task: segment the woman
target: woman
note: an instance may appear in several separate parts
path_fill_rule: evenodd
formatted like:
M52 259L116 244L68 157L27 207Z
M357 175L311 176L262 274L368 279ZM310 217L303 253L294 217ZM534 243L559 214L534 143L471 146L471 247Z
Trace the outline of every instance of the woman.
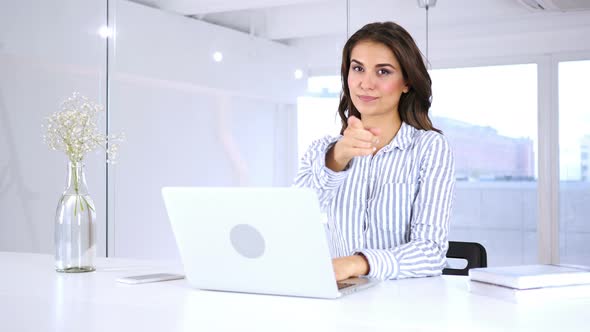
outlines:
M434 128L428 116L431 100L431 80L417 46L407 31L394 22L368 24L351 36L344 47L341 70L343 89L338 110L342 123L341 136L324 138L313 142L303 159L296 181L296 186L313 188L317 192L321 207L327 214L333 265L337 281L361 275L379 279L391 279L440 275L446 261L448 227L454 188L454 161L448 142L438 129Z

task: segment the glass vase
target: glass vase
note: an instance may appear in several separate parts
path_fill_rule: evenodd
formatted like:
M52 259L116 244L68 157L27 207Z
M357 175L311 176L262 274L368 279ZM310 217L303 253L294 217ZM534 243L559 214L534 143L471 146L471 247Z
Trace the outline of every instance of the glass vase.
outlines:
M55 219L55 228L54 232L55 238L55 263L56 271L61 272L75 273L80 272L90 272L95 270L94 262L96 254L96 243L95 234L96 216L94 204L88 193L84 170L84 164L80 162L70 162L68 165L67 182L66 189L62 195L57 207Z

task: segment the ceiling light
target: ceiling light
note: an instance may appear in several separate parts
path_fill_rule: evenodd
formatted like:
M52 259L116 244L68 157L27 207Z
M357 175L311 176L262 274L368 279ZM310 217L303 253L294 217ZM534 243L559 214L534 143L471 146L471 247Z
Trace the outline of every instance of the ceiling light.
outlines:
M436 4L436 0L417 0L418 6L425 9L426 17L426 29L425 27L426 35L426 45L425 54L427 63L427 67L429 67L429 9L430 7L434 7Z
M436 0L417 0L419 8L423 8L434 7L436 4Z
M213 54L213 58L215 62L221 62L223 59L223 55L222 53L217 51Z
M301 79L303 76L303 71L299 69L297 69L294 71L294 75L295 79Z
M99 29L98 34L103 38L108 38L112 36L112 30L107 26L103 26Z

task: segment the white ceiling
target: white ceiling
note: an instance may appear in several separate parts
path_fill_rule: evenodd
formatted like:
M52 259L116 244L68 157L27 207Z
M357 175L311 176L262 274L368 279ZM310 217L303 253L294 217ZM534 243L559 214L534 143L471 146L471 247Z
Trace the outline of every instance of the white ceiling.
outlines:
M277 41L288 41L292 39L346 34L346 0L131 0L147 5L209 22ZM537 17L554 17L565 13L535 11L530 9L517 0L438 0L436 5L429 12L429 25L432 30L455 30L459 27L468 27L474 24L480 25L485 24L489 25L515 22ZM350 30L354 30L367 22L392 20L399 23L410 31L423 29L425 25L425 9L419 8L416 0L350 0ZM590 8L590 0L537 0L549 2L589 3L587 7Z
M261 37L280 41L301 38L346 34L346 1L342 0L131 0L144 4L245 32L252 33ZM463 24L478 23L491 23L517 19L524 16L539 15L514 0L439 0L429 13L430 24L432 28L447 28ZM417 1L411 0L350 0L350 28L374 21L396 21L410 30L412 26L425 25L425 10L418 7Z
M402 25L413 35L420 47L424 46L426 30L426 10L419 7L417 0L349 0L349 17L347 21L347 1L343 0L129 0L167 11L176 13L254 35L263 38L295 46L306 51L312 67L321 67L337 58L347 34L347 27L351 33L368 23L378 21L394 21ZM590 0L438 0L435 6L429 9L429 38L435 52L451 45L463 46L456 42L470 43L477 49L484 39L508 41L515 40L516 36L525 41L532 35L537 36L537 44L542 43L544 35L551 35L554 41L570 37L582 41L590 37L584 37L590 29ZM564 6L585 7L585 10L533 10L522 3L536 1L548 6L558 3ZM567 44L567 48L576 48ZM515 41L516 45L523 42Z
M134 2L139 2L160 8L172 11L186 15L207 14L223 12L229 12L252 9L261 9L274 7L278 7L296 4L302 4L320 2L319 0L233 0L139 0Z

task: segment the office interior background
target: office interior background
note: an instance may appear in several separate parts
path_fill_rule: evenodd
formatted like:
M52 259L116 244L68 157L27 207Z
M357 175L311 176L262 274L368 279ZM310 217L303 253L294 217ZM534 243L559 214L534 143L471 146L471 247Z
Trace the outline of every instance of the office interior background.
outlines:
M107 165L104 152L90 154L85 161L90 194L96 203L98 252L100 256L179 260L160 192L162 186L290 186L297 170L299 158L313 139L339 132L336 110L341 83L339 75L342 47L348 36L368 22L392 20L407 28L428 58L433 84L433 124L445 132L455 151L457 176L456 197L451 222L450 240L481 242L487 248L489 266L540 262L590 264L590 110L588 80L590 76L590 2L579 0L440 0L427 12L411 0L203 0L53 0L0 1L0 251L53 253L53 229L56 204L65 186L67 161L65 154L49 150L42 140L44 119L58 109L62 101L76 91L107 107L100 124L105 132L126 134L117 163Z

